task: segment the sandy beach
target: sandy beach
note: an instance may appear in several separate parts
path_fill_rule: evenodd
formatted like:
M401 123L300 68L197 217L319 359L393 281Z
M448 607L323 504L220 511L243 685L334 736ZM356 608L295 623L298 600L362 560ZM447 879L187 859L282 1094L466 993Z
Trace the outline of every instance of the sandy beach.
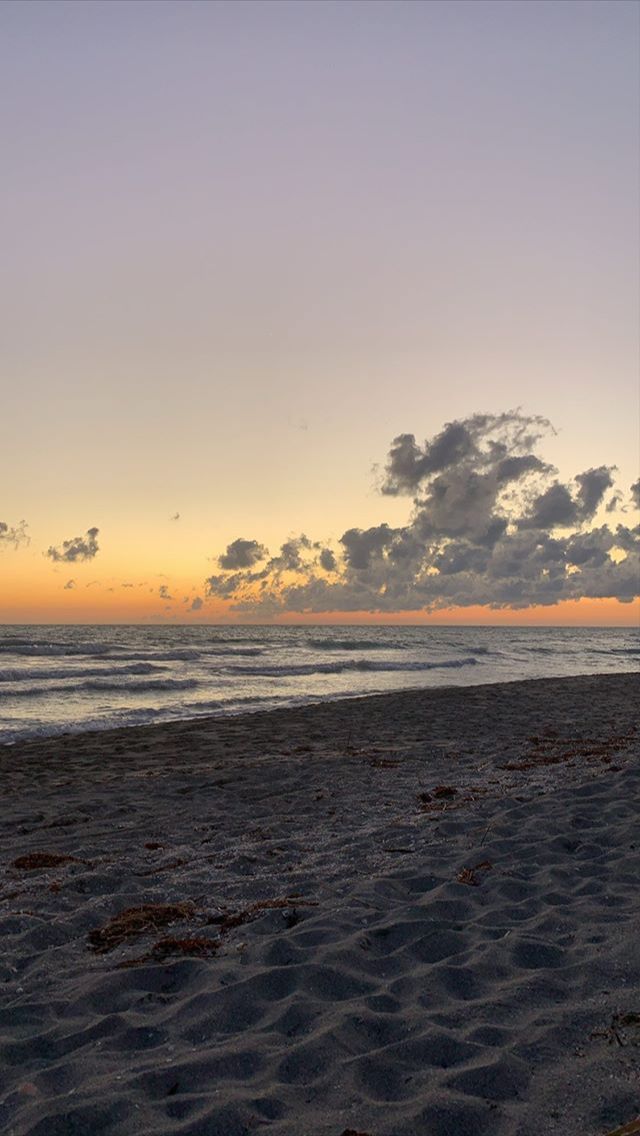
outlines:
M638 819L640 675L581 677L399 693L235 717L61 737L0 748L2 796L0 842L0 1129L12 1136L179 1134L186 1136L340 1136L347 1131L378 1136L602 1136L640 1115L640 836Z

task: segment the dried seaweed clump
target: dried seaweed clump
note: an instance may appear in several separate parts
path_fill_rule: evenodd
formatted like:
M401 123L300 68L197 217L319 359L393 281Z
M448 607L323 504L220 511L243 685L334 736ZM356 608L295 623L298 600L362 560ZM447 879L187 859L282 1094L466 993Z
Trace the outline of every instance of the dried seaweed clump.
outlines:
M43 852L34 852L19 857L13 861L12 866L18 869L31 871L57 867L67 863L81 863L85 862L73 856L64 854Z
M140 957L125 961L118 964L121 969L129 968L149 962L161 962L169 957L181 956L185 957L206 958L211 957L216 954L221 944L220 939L211 939L203 937L193 937L181 939L170 937L165 937L154 943L149 953Z
M458 883L465 884L472 886L479 886L480 882L477 873L491 870L493 866L489 860L485 860L470 868L464 867L458 874L456 878Z
M89 947L97 953L107 953L128 940L146 933L154 932L177 921L191 917L195 911L194 905L189 902L174 904L147 904L127 909L112 918L102 927L93 929L88 936Z

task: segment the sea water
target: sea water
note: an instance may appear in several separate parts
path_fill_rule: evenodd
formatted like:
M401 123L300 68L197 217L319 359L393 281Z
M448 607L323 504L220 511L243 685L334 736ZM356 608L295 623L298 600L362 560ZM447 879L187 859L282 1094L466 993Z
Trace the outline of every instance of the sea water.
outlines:
M467 685L533 678L636 670L640 659L640 634L635 629L585 628L370 626L31 626L0 626L0 742L7 743L23 738L250 711L413 688Z

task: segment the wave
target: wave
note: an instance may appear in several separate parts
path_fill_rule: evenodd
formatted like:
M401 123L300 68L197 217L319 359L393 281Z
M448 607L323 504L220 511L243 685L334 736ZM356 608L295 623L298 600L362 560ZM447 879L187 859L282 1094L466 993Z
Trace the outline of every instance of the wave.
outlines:
M640 646L636 647L610 648L609 649L599 648L592 648L592 652L597 654L612 655L632 655L630 656L640 655Z
M108 644L80 644L74 645L66 643L19 641L6 641L0 642L0 653L31 656L76 656L80 655L93 656L101 656L111 653L116 648Z
M194 679L167 679L121 682L109 680L89 679L79 683L67 683L44 687L34 687L5 690L0 692L4 698L25 698L47 697L83 693L81 692L134 694L185 690L198 688L199 683Z
M395 649L396 645L392 642L387 643L383 643L378 640L353 639L345 638L308 638L307 645L317 650L342 650L346 651L357 650L386 650Z
M218 656L233 656L252 657L264 654L264 648L257 647L245 648L223 647L193 648L179 648L168 651L153 652L149 657L164 661L189 661Z
M25 682L34 680L77 679L83 679L91 677L106 677L120 675L145 675L165 672L167 668L149 663L140 662L120 667L93 667L73 669L67 668L29 668L0 670L0 683L19 682Z
M227 647L229 648L215 648L204 652L207 656L230 655L253 657L265 654L265 649L261 647L243 648Z
M321 674L337 674L350 671L371 672L420 672L446 668L458 668L466 666L475 665L478 661L473 655L459 659L445 660L437 662L378 662L366 659L350 660L332 663L315 663L292 665L275 665L260 667L233 666L228 669L234 673L259 677L279 677Z
M566 650L566 646L562 643L562 647L556 646L550 646L552 647L524 644L519 647L526 654L561 654Z

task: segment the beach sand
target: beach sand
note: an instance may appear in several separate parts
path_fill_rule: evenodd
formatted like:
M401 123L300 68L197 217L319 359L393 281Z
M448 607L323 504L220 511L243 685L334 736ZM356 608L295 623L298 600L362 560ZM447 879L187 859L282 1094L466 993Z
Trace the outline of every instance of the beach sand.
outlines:
M181 1134L192 1136L339 1136L348 1129L379 1136L600 1136L640 1115L640 988L639 675L595 676L407 692L229 718L70 736L0 748L2 796L0 846L0 1130L14 1136Z

